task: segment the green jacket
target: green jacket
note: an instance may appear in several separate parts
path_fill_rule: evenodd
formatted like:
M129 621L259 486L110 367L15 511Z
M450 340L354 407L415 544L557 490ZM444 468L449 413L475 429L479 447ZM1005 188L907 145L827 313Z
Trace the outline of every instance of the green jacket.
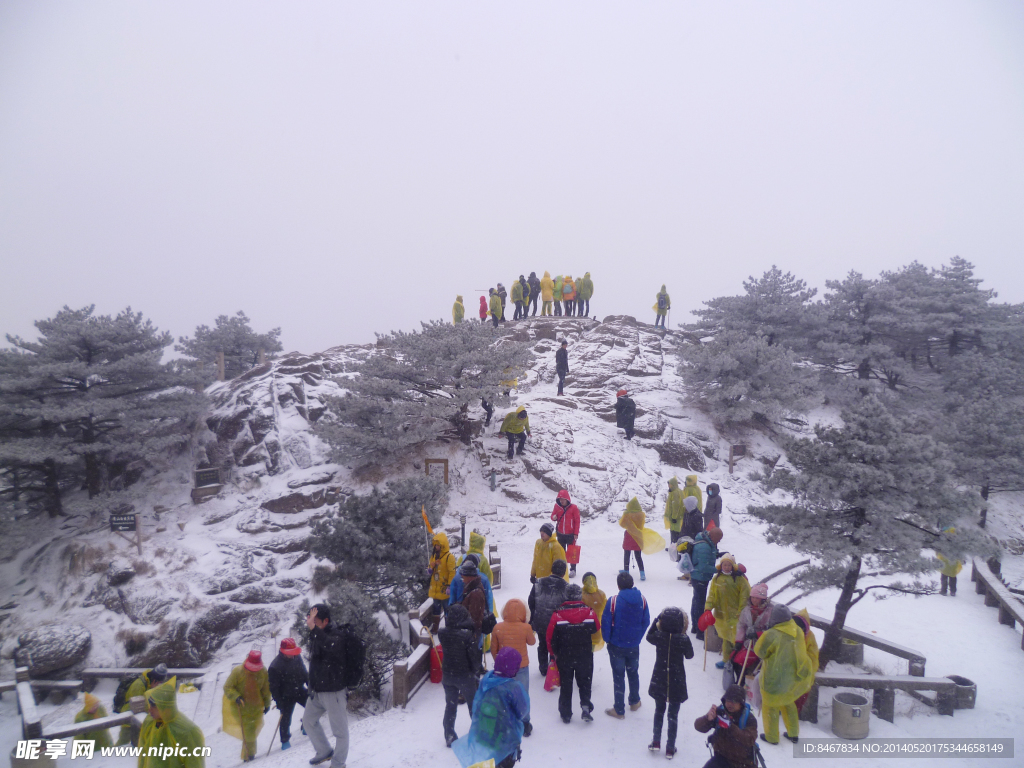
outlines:
M679 488L677 478L673 477L669 482L670 490L666 503L664 517L665 527L676 533L681 532L686 511L685 508L683 492Z
M593 294L594 288L589 272L586 272L584 276L577 285L578 294L578 298L582 300L589 301Z

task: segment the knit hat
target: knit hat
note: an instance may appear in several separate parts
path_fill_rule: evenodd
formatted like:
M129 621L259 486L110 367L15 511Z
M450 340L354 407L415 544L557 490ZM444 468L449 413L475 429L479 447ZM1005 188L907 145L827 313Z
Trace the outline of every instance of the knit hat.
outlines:
M720 528L716 527L709 530L708 533L710 540L717 545L722 539L724 534Z
M734 683L729 686L722 698L723 703L727 701L731 701L742 704L746 702L746 694L744 689L739 685Z
M467 577L479 575L476 563L471 560L466 559L460 568L460 573Z
M554 532L554 528L551 523L547 522L542 525L540 529L541 533L545 533L550 536Z
M698 503L696 497L692 496L687 496L684 500L684 505L687 511L691 512L697 509Z
M296 645L295 640L289 637L282 640L280 646L280 652L287 656L298 656L302 651Z
M474 552L470 552L465 555L464 562L473 561L474 565L479 566L481 559L479 554Z
M768 586L764 583L760 583L753 586L750 591L750 597L754 598L767 599L768 597Z
M494 665L494 670L496 675L506 678L514 678L521 668L522 658L518 650L509 646L505 646L500 650L495 658Z
M724 553L719 560L716 566L717 570L722 570L725 562L729 562L733 567L734 571L736 567L736 561L734 556L730 553Z
M155 682L162 682L168 678L168 669L165 663L159 663L154 668L149 671L148 676L149 680Z
M616 397L622 397L627 395L627 390L625 389L621 389L616 392Z
M246 660L243 665L247 670L256 672L263 669L261 654L261 652L257 650L251 650L248 655Z
M446 626L450 628L466 628L475 629L475 624L466 607L461 604L456 603L449 608L446 617Z
M566 340L562 340L561 342L561 346L567 346L567 342Z
M565 575L567 566L565 560L556 560L551 564L551 569L552 575L555 575L561 577Z
M773 627L779 624L781 624L792 619L792 614L789 608L785 605L781 604L776 604L772 609L768 627Z
M570 584L566 589L566 600L578 601L582 599L582 587L577 584Z

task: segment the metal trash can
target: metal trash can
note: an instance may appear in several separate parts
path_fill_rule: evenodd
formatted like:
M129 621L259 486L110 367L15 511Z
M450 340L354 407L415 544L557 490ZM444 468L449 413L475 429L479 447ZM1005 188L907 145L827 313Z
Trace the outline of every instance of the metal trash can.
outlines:
M973 709L975 706L977 690L977 685L972 681L959 675L947 675L948 679L952 680L956 685L956 693L954 709Z
M844 739L859 739L867 737L869 732L870 706L867 698L853 693L844 692L834 694L832 708L832 732L837 736Z
M715 625L711 625L704 631L704 641L707 652L712 653L720 653L723 645L722 640L718 634Z

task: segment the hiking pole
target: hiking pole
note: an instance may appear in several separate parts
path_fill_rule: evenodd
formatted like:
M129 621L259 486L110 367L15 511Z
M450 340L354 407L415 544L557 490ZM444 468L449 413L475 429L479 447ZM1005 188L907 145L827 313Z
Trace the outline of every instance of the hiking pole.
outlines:
M268 758L272 749L275 738L280 729L281 722L283 721L283 711L279 716L277 728L272 735L270 745L268 748L267 754Z
M749 645L749 639L744 643L743 647L745 651L744 660L739 678L739 683L742 687L743 684L745 671L750 654L750 651L747 646Z
M702 671L706 671L707 651L707 645L705 640L704 645L704 654L703 667Z

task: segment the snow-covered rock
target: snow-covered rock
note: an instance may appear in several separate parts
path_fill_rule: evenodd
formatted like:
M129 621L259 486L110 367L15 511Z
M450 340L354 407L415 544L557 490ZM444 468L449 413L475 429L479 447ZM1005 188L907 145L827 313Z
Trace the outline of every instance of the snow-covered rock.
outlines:
M23 633L18 638L18 647L14 654L18 666L28 666L30 676L38 678L48 675L60 676L60 672L74 666L86 657L92 642L92 636L88 629L78 624L48 624Z

